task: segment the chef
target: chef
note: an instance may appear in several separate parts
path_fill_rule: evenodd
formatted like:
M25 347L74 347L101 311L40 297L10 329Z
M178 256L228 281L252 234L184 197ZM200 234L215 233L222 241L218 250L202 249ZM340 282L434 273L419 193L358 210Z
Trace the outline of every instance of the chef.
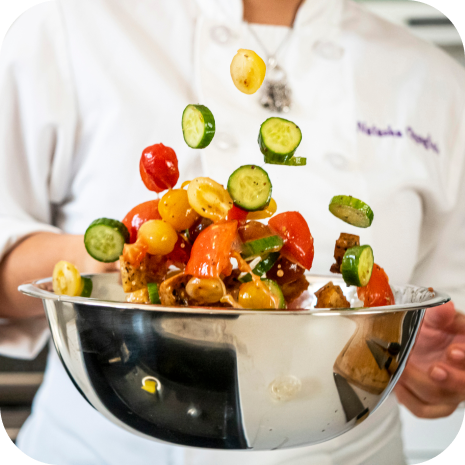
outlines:
M182 181L204 175L225 183L230 173L243 164L264 164L256 143L259 125L271 115L281 114L298 124L304 134L298 155L307 157L306 167L267 166L280 211L299 210L307 220L315 240L316 253L312 272L327 274L339 232L361 233L330 216L326 206L333 195L350 194L367 202L376 214L372 227L361 232L363 242L371 245L392 283L433 286L450 294L454 303L429 311L412 357L396 389L397 399L419 417L434 418L450 415L465 397L465 319L455 308L465 310L465 79L464 71L441 51L411 36L407 30L385 22L351 1L339 0L91 0L49 0L19 17L5 38L0 57L0 339L4 355L32 357L42 348L48 335L40 302L18 294L17 285L34 278L51 275L55 262L68 259L82 272L105 272L113 267L95 262L86 254L81 236L91 222L98 217L122 218L136 204L154 198L139 179L138 162L144 147L160 142L176 150ZM392 395L375 414L349 433L317 446L270 452L213 451L167 445L139 438L112 424L86 403L68 378L55 351L51 349L44 381L34 401L33 412L18 436L18 447L34 459L55 465L153 463L159 465L277 464L404 465L397 400ZM185 145L180 128L181 112L188 103L203 103L215 114L217 133L207 150L193 150ZM240 47L256 51L268 65L268 77L261 90L252 96L239 93L229 75L230 61Z

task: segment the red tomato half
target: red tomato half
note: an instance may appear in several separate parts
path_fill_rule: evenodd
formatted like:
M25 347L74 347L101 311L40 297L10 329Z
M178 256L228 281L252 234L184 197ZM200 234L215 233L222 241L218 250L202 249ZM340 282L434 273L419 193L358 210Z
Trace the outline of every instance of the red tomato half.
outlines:
M133 244L125 244L123 250L123 260L131 264L132 266L139 267L141 263L144 259L147 254L147 249L148 249L146 245L140 242L137 242Z
M358 288L357 292L359 299L363 301L365 307L376 307L390 305L395 305L395 299L390 286L388 277L383 269L378 265L374 263L372 274L369 282L366 286Z
M310 270L312 266L314 255L314 242L307 223L303 216L298 212L284 212L273 217L269 220L268 225L275 233L282 237L284 241L284 245L281 251L282 255L286 256L292 260L298 263L308 270Z
M159 193L163 191L174 187L179 179L178 161L174 150L161 144L157 144L148 147L143 151L140 162L140 171L141 177L146 187L150 190Z
M221 274L230 275L232 268L230 262L230 252L237 235L237 221L230 221L211 225L201 232L195 241L192 247L191 257L187 265L185 273L198 278L218 278Z
M146 221L151 220L161 219L158 209L159 200L157 199L140 204L133 208L125 217L122 222L127 228L130 234L130 243L135 243L137 239L138 230Z

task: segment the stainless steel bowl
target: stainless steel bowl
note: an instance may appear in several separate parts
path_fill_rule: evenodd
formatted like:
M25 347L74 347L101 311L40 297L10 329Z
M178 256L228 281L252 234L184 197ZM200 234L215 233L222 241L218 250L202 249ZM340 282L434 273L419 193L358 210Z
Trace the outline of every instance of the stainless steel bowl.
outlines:
M413 286L393 287L397 305L381 308L313 309L315 298L311 299L309 309L301 311L245 311L204 308L174 308L126 303L117 274L91 275L94 285L93 298L58 296L51 292L51 278L20 286L20 292L43 300L56 349L72 381L90 404L112 422L140 436L182 445L208 448L270 450L315 444L331 439L348 431L372 414L392 390L403 369L420 327L425 309L447 303L449 296ZM352 306L357 305L356 292L333 277L309 276L311 294L331 280L340 285ZM156 389L154 394L142 389L144 385Z

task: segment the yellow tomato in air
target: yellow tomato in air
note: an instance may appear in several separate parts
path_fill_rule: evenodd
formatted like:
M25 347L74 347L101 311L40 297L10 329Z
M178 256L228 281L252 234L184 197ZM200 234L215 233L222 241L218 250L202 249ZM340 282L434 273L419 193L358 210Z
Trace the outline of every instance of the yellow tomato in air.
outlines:
M201 216L209 219L215 222L225 218L233 205L233 202L228 192L223 186L209 178L205 177L199 177L191 181L187 190L188 200L191 207Z
M261 86L264 80L266 72L266 66L263 60L253 50L240 49L234 57L230 66L230 72L234 85L242 92L246 94L254 94Z
M143 224L138 231L138 239L147 246L148 253L154 255L166 255L173 251L175 245L178 239L177 233L173 227L165 221L159 220L150 220Z
M82 291L82 286L80 273L74 265L66 261L60 261L54 267L52 283L54 294L72 296L79 296Z
M163 220L170 224L175 229L178 231L185 230L189 228L198 220L199 216L195 210L189 204L187 191L181 188L179 189L170 190L163 196L158 205L158 210Z

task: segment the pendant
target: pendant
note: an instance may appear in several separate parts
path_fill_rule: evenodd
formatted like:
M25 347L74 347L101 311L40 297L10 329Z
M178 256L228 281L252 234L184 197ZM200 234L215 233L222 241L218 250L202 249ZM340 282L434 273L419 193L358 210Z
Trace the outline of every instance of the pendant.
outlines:
M281 112L286 113L290 110L292 101L291 100L291 88L288 86L286 74L282 68L278 65L276 60L274 57L270 57L268 61L268 66L266 76L262 88L260 100L260 104L269 111L281 113Z

